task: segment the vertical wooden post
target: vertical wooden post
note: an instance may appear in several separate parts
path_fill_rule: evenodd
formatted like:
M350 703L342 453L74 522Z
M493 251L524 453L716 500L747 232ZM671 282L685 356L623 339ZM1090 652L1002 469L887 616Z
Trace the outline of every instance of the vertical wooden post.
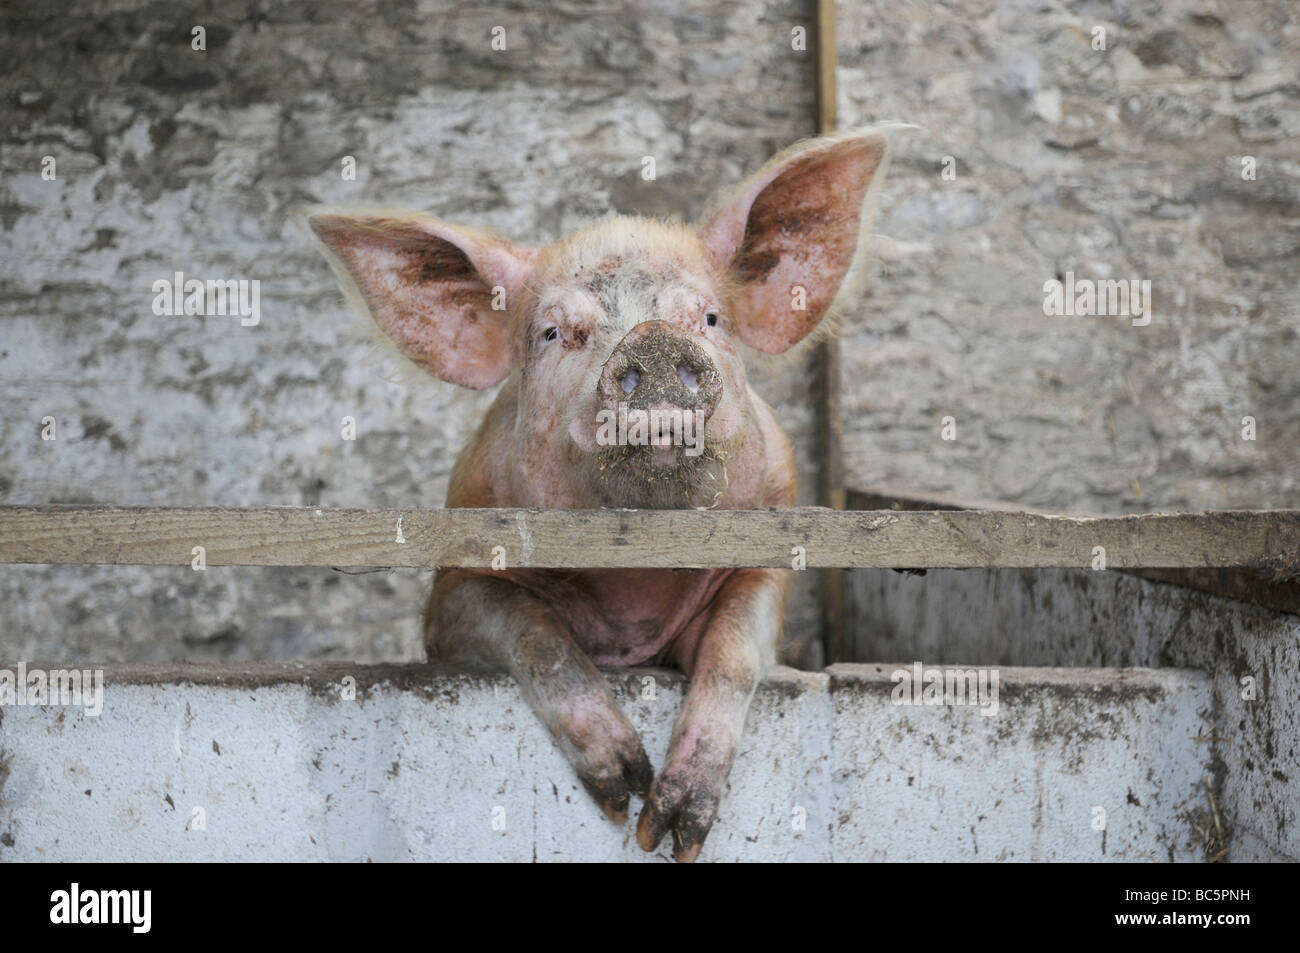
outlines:
M837 127L837 87L836 83L837 51L835 0L816 0L815 54L817 63L816 92L818 131L822 133L833 132Z
M838 338L833 336L822 340L817 353L818 383L817 443L819 458L818 503L833 509L843 509L845 505L844 470L842 449L841 352ZM816 58L816 103L818 131L824 135L837 129L837 49L835 0L816 0L815 54ZM843 569L823 569L820 580L822 641L827 665L845 660L845 582Z

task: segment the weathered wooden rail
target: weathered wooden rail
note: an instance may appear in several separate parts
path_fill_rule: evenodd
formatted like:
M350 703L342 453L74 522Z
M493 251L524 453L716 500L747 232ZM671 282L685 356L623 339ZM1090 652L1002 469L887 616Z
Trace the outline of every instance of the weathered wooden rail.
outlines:
M206 565L369 567L501 567L572 568L668 568L791 567L798 559L806 567L873 568L1096 568L1101 554L1106 568L1253 568L1286 572L1300 560L1300 511L1227 511L1106 517L1066 517L1016 511L928 511L797 509L767 511L446 509L373 511L284 507L232 508L57 506L0 506L0 563L190 565L201 546Z
M1285 551L1243 566L1223 565L1115 567L1145 578L1199 590L1227 598L1249 602L1292 614L1300 614L1300 553ZM1048 512L996 501L978 500L933 493L909 493L883 487L868 487L847 490L846 506L854 510L920 510L935 511L978 510L1026 513L1047 516ZM1255 511L1283 515L1295 511Z

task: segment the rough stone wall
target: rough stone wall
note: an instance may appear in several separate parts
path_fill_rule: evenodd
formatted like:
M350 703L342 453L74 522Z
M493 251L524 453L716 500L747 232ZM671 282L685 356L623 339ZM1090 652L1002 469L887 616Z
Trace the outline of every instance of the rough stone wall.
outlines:
M60 10L11 3L0 18L0 394L0 502L372 506L440 505L452 461L491 397L396 374L342 305L326 268L291 223L293 210L310 203L410 205L540 242L613 210L690 215L714 186L733 182L779 147L812 131L812 60L790 49L790 27L812 24L806 2L513 3L460 13L451 2L148 3L104 0ZM1107 512L1216 506L1296 506L1300 452L1296 267L1300 246L1300 28L1287 2L1168 0L1128 3L966 0L937 4L868 2L839 6L841 125L895 118L910 122L883 194L876 253L884 266L843 328L848 480ZM116 660L342 657L398 661L420 656L416 616L427 573L348 575L302 570L0 567L0 655ZM262 323L153 316L151 282L174 272L262 281ZM1146 328L1115 317L1045 318L1042 282L1070 269L1080 277L1151 279L1155 314ZM804 502L813 502L812 352L759 380L796 440ZM791 608L792 662L810 663L815 607L810 573ZM207 52L190 50L192 25L207 26ZM43 416L58 418L59 440L39 440ZM506 27L507 52L488 48L491 26ZM339 439L342 416L357 417L357 442ZM639 179L644 154L656 156L658 181ZM357 157L357 181L341 179L342 155ZM1259 421L1256 442L1239 438L1245 415ZM57 158L57 180L40 179L44 155ZM940 439L943 416L955 418L956 441ZM1256 179L1241 179L1243 155L1256 157ZM1093 27L1107 28L1107 50L1092 49ZM943 156L955 158L956 179L942 179Z
M500 231L522 242L543 242L614 211L693 217L713 188L735 182L778 149L813 132L812 53L791 50L791 29L811 25L808 3L690 0L665 6L613 2L508 3L466 10L449 1L153 3L105 0L71 7L7 6L0 36L0 227L0 502L377 507L442 505L451 464L492 397L407 375L372 345L342 301L327 267L293 223L294 210L314 203L411 207ZM422 657L416 620L429 574L404 572L352 575L306 570L0 567L0 656L106 660L346 658L394 662ZM260 280L262 322L243 328L236 317L155 317L152 283L177 271L197 277ZM760 373L759 388L776 406L796 443L804 501L814 501L810 351L783 368ZM789 610L793 663L816 662L812 573ZM58 440L41 441L41 418L56 417ZM192 26L206 27L207 52L191 50ZM340 439L343 416L356 417L357 441ZM41 180L42 156L56 157L56 180ZM491 28L505 27L506 51L490 49ZM640 178L645 155L656 158L656 182ZM356 157L356 181L342 179L342 157Z
M956 0L937 4L872 0L839 6L841 125L892 119L914 123L890 172L875 248L884 270L844 329L846 461L850 484L877 484L1097 512L1300 506L1300 306L1296 278L1300 257L1300 8L1287 0L1145 0L1113 3L1072 0ZM1046 317L1043 283L1070 270L1078 277L1150 279L1153 303L1150 325L1137 328L1125 317ZM1245 416L1256 419L1256 441L1241 439ZM954 417L956 440L941 439L943 417ZM1255 180L1242 179L1244 156L1255 157ZM956 179L943 179L944 156L954 158ZM1093 49L1095 27L1105 28L1105 50Z

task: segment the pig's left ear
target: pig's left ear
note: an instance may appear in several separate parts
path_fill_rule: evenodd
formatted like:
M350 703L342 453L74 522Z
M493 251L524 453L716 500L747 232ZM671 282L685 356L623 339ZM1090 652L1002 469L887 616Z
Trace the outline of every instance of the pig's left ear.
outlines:
M414 213L354 215L319 214L309 217L309 225L328 251L343 288L355 305L364 308L405 357L440 379L474 389L485 389L505 379L512 365L507 313L492 306L509 302L522 289L532 271L536 251L515 246L502 239Z
M879 129L812 140L781 153L725 197L697 232L716 266L728 273L737 287L734 323L743 342L772 355L785 351L812 332L851 285L851 276L863 256L872 185L883 177L888 155L888 141Z

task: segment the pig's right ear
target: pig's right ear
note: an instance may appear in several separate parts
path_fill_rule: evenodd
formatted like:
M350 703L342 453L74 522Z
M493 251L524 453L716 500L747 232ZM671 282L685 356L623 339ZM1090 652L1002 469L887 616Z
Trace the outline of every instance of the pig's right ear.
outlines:
M412 214L398 216L321 214L309 217L309 225L326 248L345 291L359 305L364 305L375 323L408 359L440 379L474 389L484 389L499 383L511 370L511 349L507 312L493 309L520 292L530 276L537 252L519 248L497 237L443 223L431 217Z

